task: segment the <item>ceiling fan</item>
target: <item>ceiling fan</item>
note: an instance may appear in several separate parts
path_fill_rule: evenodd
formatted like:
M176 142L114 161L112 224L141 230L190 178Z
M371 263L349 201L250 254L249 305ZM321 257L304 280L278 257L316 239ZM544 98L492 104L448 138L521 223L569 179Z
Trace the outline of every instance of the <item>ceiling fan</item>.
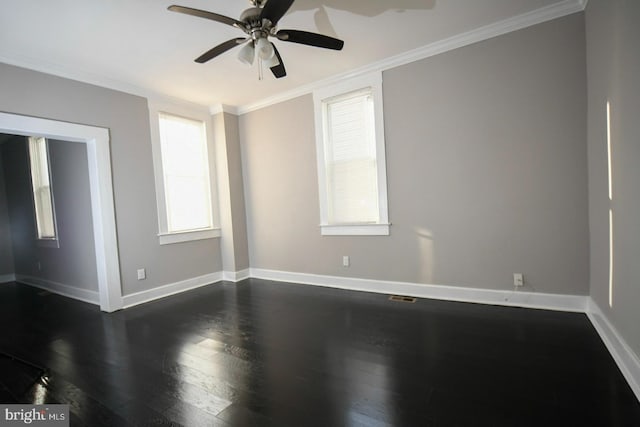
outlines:
M195 59L195 62L204 63L237 46L244 44L238 55L239 60L247 64L253 64L256 57L263 64L270 68L276 78L287 76L283 61L275 45L268 40L270 36L283 41L336 50L341 50L344 45L343 41L329 36L305 31L288 29L278 30L277 23L293 4L294 0L250 0L252 7L244 11L238 20L222 15L202 10L176 5L169 6L168 10L211 20L238 28L247 35L241 38L234 38L214 47Z

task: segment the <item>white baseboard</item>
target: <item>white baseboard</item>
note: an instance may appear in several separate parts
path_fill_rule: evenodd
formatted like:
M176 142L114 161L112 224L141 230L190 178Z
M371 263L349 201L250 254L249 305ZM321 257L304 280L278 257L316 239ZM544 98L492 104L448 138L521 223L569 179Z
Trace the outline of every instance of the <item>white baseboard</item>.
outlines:
M12 282L14 282L16 278L15 274L3 274L5 275L0 275L0 284Z
M245 269L236 272L228 271L223 271L222 274L222 280L226 281L237 282L250 278L250 269Z
M442 300L520 307L586 313L622 372L636 396L640 401L640 361L590 297L584 296L522 292L402 282L386 281L291 272L255 268L251 268L235 272L223 271L190 279L129 295L123 296L123 306L126 308L217 282L224 281L238 282L248 278L253 278L350 290L389 294L395 294Z
M640 402L640 359L619 334L595 302L590 298L586 313L588 317L620 369L625 378Z
M509 291L450 286L374 280L290 272L254 268L250 268L250 277L284 282L297 283L351 290L388 294L395 294L425 298L496 305L511 306L575 312L585 312L588 297L582 296Z
M221 281L223 277L222 272L216 272L165 285L123 296L123 308L127 308L176 294L203 286L215 283Z
M394 294L444 300L553 310L586 313L610 353L639 401L640 401L640 359L629 346L590 297L569 295L506 291L400 282L384 281L321 275L252 268L249 277L261 279L351 290L388 294Z
M619 334L598 306L590 297L569 295L509 291L402 282L386 281L301 273L255 268L251 268L235 272L222 271L201 276L123 296L123 308L127 308L224 280L237 282L248 278L252 278L385 294L394 294L442 300L576 312L585 312L620 369L631 388L640 402L640 359ZM99 292L86 290L47 280L18 274L0 276L0 283L14 281L20 282L76 299L94 304L99 304Z
M98 291L93 291L79 288L45 279L19 274L15 274L15 281L29 285L71 298L93 304L98 305L100 304Z

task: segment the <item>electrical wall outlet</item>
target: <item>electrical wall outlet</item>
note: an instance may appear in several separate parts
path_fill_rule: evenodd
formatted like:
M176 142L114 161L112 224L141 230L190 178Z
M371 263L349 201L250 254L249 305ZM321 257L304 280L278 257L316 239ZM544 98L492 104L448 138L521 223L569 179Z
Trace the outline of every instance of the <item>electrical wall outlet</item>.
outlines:
M146 279L146 272L144 268L137 270L137 276L138 280L142 280Z
M346 255L344 256L343 257L343 266L345 267L349 267L350 265L350 257Z
M524 286L524 278L522 273L514 273L513 276L513 283L515 287L520 287Z

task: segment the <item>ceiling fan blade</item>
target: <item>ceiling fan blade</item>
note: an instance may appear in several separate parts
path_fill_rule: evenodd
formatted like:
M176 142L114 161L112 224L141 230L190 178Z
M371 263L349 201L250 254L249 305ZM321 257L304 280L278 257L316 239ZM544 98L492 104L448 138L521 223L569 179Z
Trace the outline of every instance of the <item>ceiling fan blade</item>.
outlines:
M267 2L263 8L260 17L261 20L266 18L275 26L282 17L288 11L292 4L293 4L294 0L267 0Z
M275 45L272 42L273 50L274 48L274 53L276 56L279 62L279 64L270 68L273 74L276 78L281 78L286 76L286 70L282 59Z
M245 38L236 38L227 41L211 49L203 54L199 57L195 59L195 62L204 63L229 50L237 46L246 40Z
M344 47L344 41L331 37L315 33L297 30L281 30L277 32L276 37L281 40L296 43L329 49L340 50Z
M168 10L189 15L203 18L215 21L232 26L243 28L245 24L235 19L222 15L217 14L212 12L181 6L175 5L168 6Z

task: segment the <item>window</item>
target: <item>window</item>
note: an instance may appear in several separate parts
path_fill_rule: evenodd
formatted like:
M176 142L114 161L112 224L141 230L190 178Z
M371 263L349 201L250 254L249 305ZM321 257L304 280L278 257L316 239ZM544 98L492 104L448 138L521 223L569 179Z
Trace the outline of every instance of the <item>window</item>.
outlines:
M189 118L160 111L154 111L151 116L155 116L154 131L154 163L156 171L156 184L159 216L160 244L165 244L219 237L219 229L215 228L216 223L213 206L215 192L212 180L212 160L208 142L208 130L204 119Z
M28 137L28 148L32 188L35 216L37 239L42 243L51 242L53 246L57 246L57 238L54 208L49 167L48 148L48 144L46 139L42 137Z
M212 228L211 202L210 195L205 124L201 122L161 113L159 117L160 135L164 180L167 221L167 232L172 233Z
M382 104L381 74L376 74L345 82L314 92L314 97L321 219L321 234L326 235L389 235L386 190L386 174Z

